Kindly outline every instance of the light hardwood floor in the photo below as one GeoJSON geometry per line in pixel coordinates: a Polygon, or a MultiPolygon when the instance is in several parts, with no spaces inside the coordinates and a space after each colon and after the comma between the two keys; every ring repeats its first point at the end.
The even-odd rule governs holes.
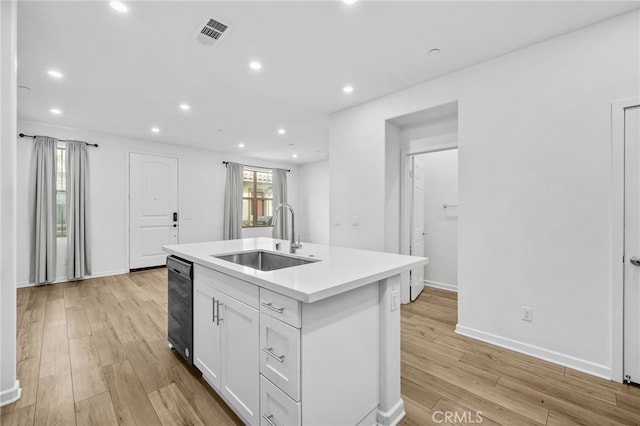
{"type": "MultiPolygon", "coordinates": [[[[24,393],[17,403],[1,408],[1,425],[231,425],[242,423],[198,375],[168,349],[166,339],[166,269],[158,269],[122,275],[18,290],[18,374],[24,393]]],[[[460,423],[519,425],[537,424],[558,425],[631,425],[640,423],[640,388],[617,384],[454,334],[457,313],[455,293],[426,288],[416,302],[402,308],[402,390],[407,415],[401,423],[407,425],[447,424],[445,416],[460,423]]]]}

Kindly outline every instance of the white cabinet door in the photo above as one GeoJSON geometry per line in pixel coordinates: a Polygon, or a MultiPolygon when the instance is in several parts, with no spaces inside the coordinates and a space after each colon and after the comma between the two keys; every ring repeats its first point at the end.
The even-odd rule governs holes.
{"type": "Polygon", "coordinates": [[[220,347],[221,341],[221,329],[218,323],[219,308],[215,302],[221,303],[220,298],[221,294],[205,284],[201,283],[196,280],[194,284],[194,322],[193,326],[194,332],[194,337],[193,341],[194,345],[194,365],[201,371],[208,382],[216,389],[220,389],[221,381],[220,377],[221,365],[220,347]]]}
{"type": "Polygon", "coordinates": [[[224,397],[249,424],[256,425],[260,423],[259,412],[259,314],[258,310],[225,295],[222,300],[220,324],[221,336],[221,359],[222,373],[221,390],[224,397]]]}

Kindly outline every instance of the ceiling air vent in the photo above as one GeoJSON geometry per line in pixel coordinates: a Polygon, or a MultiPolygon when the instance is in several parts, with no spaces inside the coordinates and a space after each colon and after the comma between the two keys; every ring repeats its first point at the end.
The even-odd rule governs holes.
{"type": "Polygon", "coordinates": [[[225,33],[228,29],[228,26],[212,18],[208,18],[204,21],[203,25],[199,26],[195,38],[202,44],[208,46],[212,45],[220,40],[225,33]]]}

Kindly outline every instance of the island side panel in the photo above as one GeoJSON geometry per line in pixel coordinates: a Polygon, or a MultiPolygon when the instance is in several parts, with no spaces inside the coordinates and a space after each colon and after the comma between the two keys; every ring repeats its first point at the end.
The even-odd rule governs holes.
{"type": "Polygon", "coordinates": [[[302,365],[301,387],[302,405],[302,424],[330,425],[355,425],[379,405],[379,310],[378,306],[379,294],[377,282],[339,295],[310,304],[302,303],[301,353],[302,365]]]}
{"type": "Polygon", "coordinates": [[[405,414],[403,401],[401,397],[401,370],[400,301],[401,297],[400,293],[401,275],[395,275],[379,282],[379,328],[380,332],[379,337],[379,354],[380,360],[379,369],[379,394],[378,425],[395,425],[403,418],[405,414]]]}

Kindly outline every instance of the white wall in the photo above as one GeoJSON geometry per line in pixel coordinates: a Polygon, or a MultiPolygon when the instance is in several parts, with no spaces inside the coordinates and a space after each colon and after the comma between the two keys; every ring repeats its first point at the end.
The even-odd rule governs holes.
{"type": "MultiPolygon", "coordinates": [[[[225,176],[226,172],[222,160],[292,169],[288,179],[290,203],[296,204],[298,194],[297,167],[286,163],[277,163],[181,146],[131,139],[89,131],[59,127],[38,123],[18,121],[18,131],[24,133],[46,135],[64,139],[76,139],[99,144],[99,148],[89,148],[91,189],[92,265],[93,277],[128,272],[128,234],[127,230],[128,158],[130,152],[165,155],[179,158],[179,208],[180,225],[179,243],[185,243],[222,239],[225,176]],[[192,215],[192,220],[185,220],[186,215],[192,215]]],[[[33,144],[31,139],[21,139],[18,143],[18,228],[18,286],[31,283],[34,199],[33,192],[33,144]]],[[[64,258],[65,249],[58,250],[59,262],[57,273],[60,280],[65,278],[64,258]]],[[[271,227],[258,230],[249,230],[244,236],[271,236],[271,227]]],[[[63,241],[58,246],[64,248],[63,241]]]]}
{"type": "Polygon", "coordinates": [[[329,160],[320,161],[304,164],[298,167],[299,205],[293,205],[296,211],[296,233],[300,234],[302,241],[305,241],[318,244],[329,244],[329,232],[330,228],[329,215],[329,160]]]}
{"type": "Polygon", "coordinates": [[[457,144],[458,136],[458,119],[456,115],[452,117],[445,117],[439,120],[426,122],[419,126],[414,126],[402,129],[401,143],[402,149],[410,153],[418,153],[433,149],[434,147],[446,145],[457,144]]]}
{"type": "Polygon", "coordinates": [[[452,290],[457,289],[457,243],[458,207],[443,208],[443,204],[453,204],[458,205],[458,149],[423,154],[418,156],[424,165],[425,211],[425,256],[429,258],[429,263],[425,268],[425,278],[427,284],[452,290]]]}
{"type": "Polygon", "coordinates": [[[610,375],[611,359],[611,174],[610,105],[613,100],[639,95],[640,16],[636,11],[433,80],[333,115],[330,132],[331,181],[331,217],[361,215],[360,228],[331,226],[332,244],[380,250],[385,249],[385,200],[378,196],[385,185],[385,120],[457,100],[459,108],[459,303],[459,331],[605,376],[610,375]],[[520,320],[522,305],[534,308],[534,322],[520,320]]]}
{"type": "MultiPolygon", "coordinates": [[[[401,220],[400,214],[401,196],[401,178],[402,180],[401,165],[402,133],[400,128],[388,120],[386,123],[386,135],[384,181],[385,187],[384,197],[385,203],[384,217],[386,222],[384,224],[384,251],[390,253],[401,253],[400,246],[401,245],[399,229],[401,220]]],[[[370,194],[374,188],[369,188],[370,194]]]]}
{"type": "Polygon", "coordinates": [[[15,285],[16,279],[16,192],[17,188],[16,181],[17,160],[16,153],[16,132],[17,78],[16,74],[17,56],[17,6],[15,1],[1,1],[0,6],[0,407],[18,399],[21,393],[16,368],[16,326],[17,322],[16,311],[17,297],[15,285]]]}

